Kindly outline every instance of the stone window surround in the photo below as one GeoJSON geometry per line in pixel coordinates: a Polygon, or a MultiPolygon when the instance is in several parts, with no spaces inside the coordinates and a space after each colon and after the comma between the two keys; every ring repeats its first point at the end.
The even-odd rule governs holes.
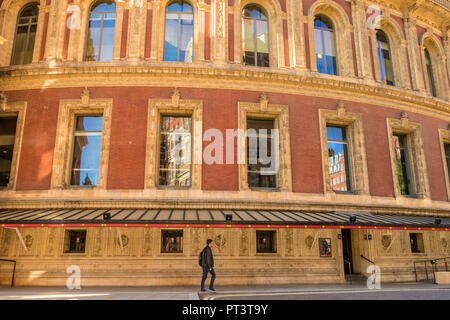
{"type": "MultiPolygon", "coordinates": [[[[194,39],[193,48],[193,57],[192,62],[204,60],[204,43],[205,23],[204,19],[205,13],[205,8],[196,0],[188,0],[189,4],[193,6],[193,41],[194,39]]],[[[152,32],[156,34],[157,46],[156,58],[159,62],[164,60],[166,13],[167,6],[174,0],[161,0],[159,4],[154,4],[153,11],[154,11],[152,32]],[[156,21],[157,25],[154,25],[156,21]]],[[[152,48],[155,46],[152,40],[152,48]]],[[[171,62],[174,63],[185,63],[183,62],[171,62]]],[[[152,38],[154,37],[153,33],[152,38]]],[[[185,64],[192,63],[190,62],[185,64]]]]}
{"type": "Polygon", "coordinates": [[[444,144],[450,144],[450,125],[447,130],[443,129],[438,129],[439,137],[439,139],[441,150],[443,165],[444,173],[444,177],[446,185],[448,201],[450,201],[450,183],[449,172],[450,168],[447,167],[445,151],[444,146],[444,144]]]}
{"type": "MultiPolygon", "coordinates": [[[[394,76],[394,86],[397,87],[411,89],[408,67],[408,62],[406,54],[408,43],[404,38],[403,32],[398,23],[385,12],[380,17],[380,22],[381,30],[385,33],[388,38],[392,65],[394,76]]],[[[372,30],[368,30],[371,40],[372,52],[372,56],[375,73],[374,77],[377,82],[381,82],[380,68],[378,55],[376,34],[379,29],[374,29],[372,30]]]]}
{"type": "Polygon", "coordinates": [[[432,32],[427,32],[423,34],[419,42],[420,53],[421,61],[423,68],[423,74],[427,93],[431,95],[431,88],[429,87],[428,74],[426,67],[425,49],[428,49],[430,56],[432,68],[434,83],[436,89],[436,93],[437,97],[442,99],[447,100],[449,96],[449,85],[448,78],[445,71],[446,60],[447,58],[444,53],[444,50],[440,42],[437,40],[432,32]]]}
{"type": "Polygon", "coordinates": [[[353,61],[353,54],[352,49],[351,34],[353,30],[353,25],[350,24],[348,16],[340,5],[334,2],[327,0],[320,0],[313,3],[308,10],[308,16],[304,18],[308,24],[309,44],[310,66],[312,72],[317,72],[316,53],[314,34],[314,24],[315,16],[320,14],[325,16],[331,20],[333,24],[336,48],[337,74],[332,76],[354,77],[355,73],[353,61]]]}
{"type": "MultiPolygon", "coordinates": [[[[278,1],[264,0],[240,0],[238,5],[235,6],[234,10],[234,35],[229,35],[229,37],[234,36],[235,62],[243,64],[243,46],[241,44],[243,40],[242,38],[243,10],[248,4],[256,4],[263,8],[267,13],[269,32],[269,67],[274,68],[282,66],[285,66],[284,55],[283,35],[282,22],[281,20],[284,13],[282,11],[278,1]]],[[[261,68],[263,67],[252,66],[256,68],[261,68]]]]}
{"type": "MultiPolygon", "coordinates": [[[[6,39],[11,41],[5,41],[4,46],[0,52],[0,65],[8,66],[10,65],[17,23],[18,15],[21,9],[26,5],[32,2],[32,0],[20,0],[12,2],[12,3],[5,12],[4,22],[5,26],[4,25],[5,30],[3,31],[6,39]]],[[[43,33],[44,24],[44,20],[45,14],[50,11],[50,7],[42,4],[37,7],[39,7],[38,22],[35,39],[34,51],[32,60],[32,64],[38,62],[40,51],[43,33]]],[[[0,29],[1,27],[1,19],[0,21],[0,29]]],[[[39,2],[39,0],[34,1],[39,2]]]]}
{"type": "Polygon", "coordinates": [[[188,100],[180,99],[180,94],[177,88],[175,88],[170,99],[149,99],[148,105],[147,128],[146,156],[145,165],[145,178],[144,189],[164,188],[171,189],[175,187],[163,186],[158,186],[159,168],[159,152],[157,152],[160,138],[160,119],[162,114],[181,115],[190,115],[192,118],[192,131],[191,135],[192,139],[191,163],[191,186],[187,189],[197,190],[201,190],[202,172],[202,140],[203,100],[188,100]]]}
{"type": "Polygon", "coordinates": [[[91,99],[89,91],[85,87],[80,100],[60,100],[55,146],[53,160],[51,182],[51,189],[60,189],[69,188],[73,190],[89,189],[93,188],[98,189],[106,189],[110,143],[110,137],[113,99],[91,99]],[[90,115],[92,114],[102,114],[103,118],[101,151],[100,155],[99,176],[98,182],[96,186],[70,186],[72,155],[73,150],[75,117],[79,115],[90,115]]]}
{"type": "Polygon", "coordinates": [[[0,188],[0,190],[15,190],[17,181],[17,176],[20,156],[21,152],[22,144],[23,130],[25,121],[25,117],[27,105],[27,102],[8,102],[6,97],[4,93],[0,93],[0,118],[5,117],[17,117],[16,132],[15,137],[13,154],[10,172],[10,180],[7,187],[0,188]]]}
{"type": "MultiPolygon", "coordinates": [[[[245,133],[247,129],[247,118],[251,117],[263,119],[270,119],[274,120],[274,128],[279,130],[279,170],[277,176],[277,186],[276,190],[283,192],[292,192],[291,159],[290,142],[289,119],[289,107],[285,105],[270,104],[266,94],[262,93],[259,103],[243,102],[238,102],[238,129],[245,133]]],[[[245,156],[245,161],[239,161],[239,190],[252,190],[248,185],[248,170],[245,156]]],[[[247,155],[246,139],[238,139],[238,154],[247,155]]]]}
{"type": "Polygon", "coordinates": [[[392,175],[395,198],[409,198],[430,199],[430,190],[425,156],[422,138],[422,128],[420,124],[409,121],[408,116],[406,112],[401,112],[401,119],[396,119],[386,118],[387,130],[391,163],[392,175]],[[403,196],[400,190],[397,175],[397,168],[395,154],[395,147],[393,141],[393,134],[395,133],[404,134],[406,137],[408,148],[410,163],[411,178],[412,182],[411,184],[413,188],[411,196],[403,196]]]}
{"type": "Polygon", "coordinates": [[[358,113],[351,113],[346,111],[343,102],[338,102],[336,110],[319,109],[319,118],[322,154],[322,164],[324,189],[326,193],[336,193],[332,189],[330,180],[329,167],[327,129],[327,125],[337,125],[347,127],[347,134],[349,157],[349,161],[351,165],[351,180],[352,189],[350,194],[366,195],[370,194],[366,153],[365,148],[365,143],[363,127],[362,115],[358,113]]]}

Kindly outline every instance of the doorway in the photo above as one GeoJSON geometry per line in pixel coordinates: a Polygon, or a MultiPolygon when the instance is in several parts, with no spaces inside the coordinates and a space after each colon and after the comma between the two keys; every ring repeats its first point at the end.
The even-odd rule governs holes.
{"type": "Polygon", "coordinates": [[[346,275],[349,275],[354,273],[353,262],[352,250],[351,231],[350,229],[342,229],[342,237],[343,253],[344,267],[344,271],[346,275]]]}

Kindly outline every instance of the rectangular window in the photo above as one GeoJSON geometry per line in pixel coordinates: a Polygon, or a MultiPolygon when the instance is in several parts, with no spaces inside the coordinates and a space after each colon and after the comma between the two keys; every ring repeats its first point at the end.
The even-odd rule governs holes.
{"type": "Polygon", "coordinates": [[[247,155],[248,177],[248,183],[250,188],[277,188],[277,171],[270,171],[270,168],[274,165],[271,163],[272,149],[272,131],[274,128],[274,120],[247,119],[247,155]]]}
{"type": "Polygon", "coordinates": [[[86,235],[86,230],[68,230],[66,231],[65,242],[65,248],[64,252],[67,253],[84,253],[85,251],[86,235]]]}
{"type": "Polygon", "coordinates": [[[331,257],[332,255],[331,242],[331,238],[319,238],[319,251],[320,257],[331,257]]]}
{"type": "Polygon", "coordinates": [[[183,231],[181,230],[162,230],[161,237],[161,253],[183,253],[183,231]]]}
{"type": "Polygon", "coordinates": [[[275,253],[277,252],[276,247],[276,231],[265,231],[258,230],[256,231],[257,249],[257,253],[275,253]]]}
{"type": "Polygon", "coordinates": [[[407,143],[407,135],[394,133],[393,135],[395,151],[395,156],[397,171],[397,175],[400,191],[402,195],[412,195],[411,181],[411,177],[409,157],[409,153],[407,143]]]}
{"type": "Polygon", "coordinates": [[[159,172],[159,185],[173,187],[191,187],[191,144],[192,121],[190,116],[161,116],[160,141],[159,172]]]}
{"type": "Polygon", "coordinates": [[[17,120],[17,118],[0,118],[0,187],[7,187],[10,180],[10,176],[13,154],[15,139],[17,120]]]}
{"type": "Polygon", "coordinates": [[[99,173],[100,160],[102,137],[102,127],[103,117],[101,115],[75,116],[75,124],[73,148],[72,165],[71,185],[78,186],[96,186],[98,181],[99,173]]]}
{"type": "Polygon", "coordinates": [[[419,233],[410,233],[410,238],[411,252],[414,253],[424,253],[424,246],[423,239],[423,235],[419,233]]]}
{"type": "Polygon", "coordinates": [[[334,182],[335,178],[338,182],[332,185],[332,191],[345,191],[350,192],[352,191],[351,178],[351,171],[349,155],[349,148],[347,138],[347,131],[346,127],[342,127],[330,125],[327,125],[327,138],[330,175],[334,182]],[[343,178],[339,179],[340,175],[343,178]]]}
{"type": "Polygon", "coordinates": [[[449,180],[450,182],[450,143],[445,143],[444,146],[445,158],[447,166],[447,171],[449,180]]]}

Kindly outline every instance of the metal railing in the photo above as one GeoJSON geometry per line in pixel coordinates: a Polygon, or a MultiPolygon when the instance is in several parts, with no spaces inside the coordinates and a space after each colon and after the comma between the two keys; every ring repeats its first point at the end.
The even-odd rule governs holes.
{"type": "Polygon", "coordinates": [[[365,257],[365,256],[361,254],[360,257],[374,265],[375,265],[375,263],[369,259],[365,257]]]}
{"type": "Polygon", "coordinates": [[[9,286],[13,287],[15,278],[16,262],[15,260],[1,259],[0,260],[1,261],[9,262],[14,264],[13,266],[13,270],[12,274],[11,285],[9,286]]]}
{"type": "Polygon", "coordinates": [[[416,282],[418,282],[419,281],[418,276],[418,266],[422,265],[423,263],[426,279],[421,280],[423,281],[428,280],[426,281],[431,280],[429,276],[429,267],[431,268],[430,273],[430,275],[432,270],[433,278],[433,282],[436,283],[436,274],[439,270],[439,266],[444,266],[447,273],[449,271],[449,267],[450,257],[443,257],[445,258],[440,258],[424,260],[418,260],[413,262],[415,278],[416,282]]]}

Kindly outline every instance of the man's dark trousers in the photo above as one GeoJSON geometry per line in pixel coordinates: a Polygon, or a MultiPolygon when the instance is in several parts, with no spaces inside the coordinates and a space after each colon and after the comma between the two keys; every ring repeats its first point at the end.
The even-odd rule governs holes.
{"type": "Polygon", "coordinates": [[[209,288],[212,289],[214,288],[214,281],[216,277],[216,274],[213,267],[210,271],[208,267],[203,267],[203,273],[201,285],[201,289],[204,290],[205,288],[204,289],[205,282],[207,278],[207,277],[209,271],[211,273],[211,277],[210,284],[209,288]]]}

